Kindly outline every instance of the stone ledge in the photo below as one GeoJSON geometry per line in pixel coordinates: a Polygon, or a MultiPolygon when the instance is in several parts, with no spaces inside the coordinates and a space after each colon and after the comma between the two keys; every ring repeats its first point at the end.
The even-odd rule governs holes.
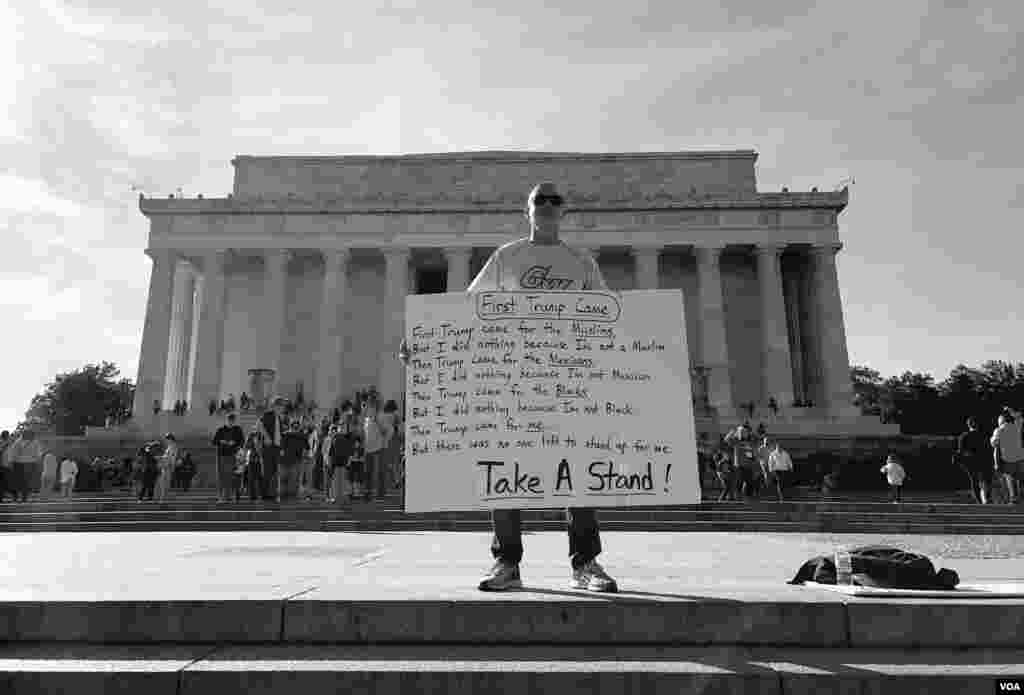
{"type": "Polygon", "coordinates": [[[213,651],[192,645],[164,648],[63,646],[59,651],[48,647],[0,647],[0,688],[13,693],[74,692],[79,695],[116,692],[179,693],[259,693],[300,692],[310,695],[351,690],[405,694],[429,692],[604,693],[628,695],[640,692],[721,693],[800,693],[847,692],[904,695],[909,692],[988,694],[996,691],[996,680],[1024,675],[1024,653],[1020,650],[898,650],[704,647],[661,648],[639,647],[360,647],[274,647],[227,645],[213,651]]]}
{"type": "Polygon", "coordinates": [[[850,645],[854,647],[889,647],[898,646],[902,648],[974,646],[979,647],[1019,647],[1024,645],[1024,599],[1010,599],[993,602],[954,601],[946,599],[930,602],[921,599],[887,600],[874,598],[864,601],[850,601],[846,608],[849,617],[850,645]]]}
{"type": "Polygon", "coordinates": [[[299,600],[285,602],[284,641],[297,643],[318,642],[371,643],[408,641],[415,633],[416,640],[490,644],[525,643],[588,644],[760,644],[832,646],[842,644],[846,638],[842,606],[837,603],[757,603],[732,600],[650,601],[611,597],[596,605],[571,601],[479,601],[354,602],[299,600]]]}
{"type": "Polygon", "coordinates": [[[249,601],[154,601],[26,601],[0,602],[0,632],[10,642],[77,642],[100,643],[198,643],[227,641],[250,642],[275,642],[281,637],[282,602],[269,600],[249,601]]]}
{"type": "Polygon", "coordinates": [[[567,161],[616,161],[634,159],[674,160],[733,159],[756,159],[758,153],[752,149],[731,150],[663,151],[621,152],[563,152],[500,150],[489,150],[433,153],[414,153],[391,155],[368,155],[364,154],[348,155],[288,156],[236,155],[231,161],[232,165],[254,163],[274,163],[319,164],[332,163],[337,164],[396,163],[421,161],[470,162],[491,161],[496,162],[567,161]]]}
{"type": "MultiPolygon", "coordinates": [[[[501,199],[443,198],[399,196],[382,196],[348,199],[337,196],[321,196],[310,198],[291,197],[247,196],[227,198],[139,198],[140,211],[146,215],[189,214],[257,214],[271,215],[292,214],[460,214],[523,214],[523,193],[501,199]]],[[[712,195],[683,198],[670,196],[649,196],[633,198],[604,198],[589,196],[568,199],[567,212],[609,212],[784,208],[813,208],[842,210],[848,203],[847,194],[838,192],[800,193],[759,193],[744,197],[712,195]]]]}
{"type": "Polygon", "coordinates": [[[552,601],[491,597],[484,600],[328,600],[118,601],[0,602],[0,626],[10,642],[191,643],[381,644],[388,643],[561,644],[742,645],[824,647],[1024,647],[1024,600],[901,600],[821,597],[808,594],[806,601],[759,601],[709,597],[652,601],[626,595],[599,597],[553,597],[552,601]]]}

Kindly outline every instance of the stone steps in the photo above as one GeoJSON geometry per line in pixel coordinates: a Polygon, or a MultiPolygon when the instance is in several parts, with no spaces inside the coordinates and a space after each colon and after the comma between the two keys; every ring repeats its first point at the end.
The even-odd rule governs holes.
{"type": "Polygon", "coordinates": [[[997,678],[1024,675],[1024,601],[839,602],[812,594],[802,601],[741,601],[710,598],[626,595],[582,602],[576,599],[517,600],[514,594],[493,600],[394,600],[388,601],[260,600],[0,602],[8,643],[0,648],[0,692],[20,693],[73,692],[84,695],[112,692],[183,693],[377,692],[396,693],[642,693],[647,692],[722,693],[867,692],[994,693],[997,678]]]}
{"type": "MultiPolygon", "coordinates": [[[[138,502],[126,491],[115,491],[72,500],[48,499],[29,503],[0,505],[0,532],[65,531],[220,531],[228,530],[363,531],[487,531],[491,529],[488,511],[439,512],[407,514],[402,510],[400,497],[393,496],[381,501],[348,503],[341,507],[302,501],[279,504],[246,501],[218,505],[206,491],[181,492],[163,502],[138,502]]],[[[952,534],[1024,534],[1024,507],[1003,505],[980,506],[917,500],[899,505],[881,502],[707,502],[697,505],[601,509],[601,528],[610,531],[741,531],[952,534]]],[[[565,521],[562,510],[527,510],[522,513],[526,531],[563,530],[565,521]]]]}
{"type": "MultiPolygon", "coordinates": [[[[93,539],[94,547],[79,547],[59,537],[32,539],[6,538],[7,548],[38,564],[32,572],[11,573],[0,601],[0,693],[19,693],[268,693],[380,692],[385,693],[748,693],[996,693],[996,678],[1024,675],[1024,599],[983,598],[927,599],[862,598],[783,583],[781,568],[759,571],[760,565],[784,550],[778,545],[758,559],[750,544],[710,564],[700,543],[672,545],[680,536],[652,535],[650,545],[634,541],[633,566],[621,576],[622,593],[600,595],[570,590],[565,583],[564,538],[558,537],[558,554],[539,548],[542,538],[530,539],[534,552],[522,592],[481,594],[467,573],[466,559],[482,560],[484,548],[459,536],[370,539],[352,535],[331,543],[201,534],[184,538],[160,534],[140,541],[93,539]],[[754,578],[736,582],[736,569],[745,567],[754,578]]],[[[796,562],[790,551],[784,563],[787,575],[796,562]]]]}
{"type": "Polygon", "coordinates": [[[171,695],[300,692],[309,695],[344,692],[376,692],[396,695],[504,693],[532,693],[628,695],[643,693],[740,693],[776,694],[848,692],[905,695],[911,692],[958,695],[999,693],[997,681],[1024,683],[1024,649],[932,649],[898,652],[891,650],[730,647],[574,646],[306,646],[187,645],[144,647],[71,644],[0,649],[0,689],[20,694],[145,692],[149,695],[171,695]]]}

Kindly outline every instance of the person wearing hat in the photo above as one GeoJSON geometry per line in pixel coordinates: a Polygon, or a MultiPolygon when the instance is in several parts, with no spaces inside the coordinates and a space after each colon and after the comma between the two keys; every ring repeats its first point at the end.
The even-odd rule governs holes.
{"type": "MultiPolygon", "coordinates": [[[[497,290],[536,290],[572,292],[609,289],[592,254],[568,246],[560,238],[560,223],[565,210],[565,201],[553,183],[545,182],[534,187],[528,195],[525,213],[530,227],[530,236],[502,245],[493,253],[467,289],[468,293],[497,290]]],[[[602,551],[596,510],[588,508],[572,508],[567,510],[571,572],[570,588],[602,592],[616,592],[617,584],[595,560],[602,551]]],[[[522,587],[519,565],[523,554],[520,510],[496,509],[491,511],[493,531],[491,551],[496,563],[478,585],[479,590],[498,591],[522,587]]]]}

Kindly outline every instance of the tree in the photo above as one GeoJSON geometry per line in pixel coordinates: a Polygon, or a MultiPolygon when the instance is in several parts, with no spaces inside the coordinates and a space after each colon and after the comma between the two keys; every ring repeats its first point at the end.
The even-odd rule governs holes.
{"type": "Polygon", "coordinates": [[[83,435],[86,426],[103,426],[108,416],[116,417],[125,414],[130,407],[135,387],[128,379],[118,380],[119,370],[113,363],[104,362],[99,365],[89,364],[78,370],[60,374],[33,398],[26,414],[26,424],[59,435],[83,435]]]}
{"type": "Polygon", "coordinates": [[[905,434],[946,433],[942,417],[941,399],[932,375],[905,371],[902,375],[886,379],[883,386],[891,399],[894,418],[900,425],[905,434]]]}
{"type": "Polygon", "coordinates": [[[854,391],[854,404],[859,407],[863,415],[882,415],[882,393],[884,381],[880,373],[865,366],[854,365],[850,367],[854,391]]]}

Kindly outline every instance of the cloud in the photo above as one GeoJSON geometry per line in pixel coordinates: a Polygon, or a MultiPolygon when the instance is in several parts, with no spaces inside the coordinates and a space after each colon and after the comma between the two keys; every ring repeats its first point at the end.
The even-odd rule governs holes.
{"type": "Polygon", "coordinates": [[[9,173],[0,173],[0,190],[5,191],[0,201],[0,214],[49,214],[64,218],[74,218],[82,213],[82,207],[75,202],[54,194],[43,180],[28,179],[9,173]]]}
{"type": "MultiPolygon", "coordinates": [[[[290,3],[213,0],[199,14],[192,3],[113,0],[19,2],[0,6],[0,142],[3,146],[0,277],[11,298],[0,304],[0,325],[18,325],[39,349],[25,350],[9,390],[19,409],[56,369],[89,359],[113,359],[134,378],[150,269],[143,254],[149,223],[138,211],[135,188],[161,197],[181,186],[187,194],[223,195],[231,189],[233,155],[384,153],[470,149],[669,150],[750,147],[758,149],[761,190],[816,185],[825,189],[850,173],[858,177],[850,208],[839,220],[847,248],[842,277],[851,347],[868,361],[913,360],[926,340],[903,325],[882,325],[871,307],[892,303],[894,314],[927,316],[933,300],[946,312],[986,316],[985,331],[1000,325],[986,298],[1015,291],[1016,265],[1024,249],[1008,231],[1019,228],[1022,159],[1020,53],[1024,6],[1019,3],[959,4],[908,0],[898,3],[825,4],[802,0],[597,5],[583,1],[503,3],[361,3],[298,8],[290,3]],[[956,271],[944,257],[975,265],[980,298],[947,276],[956,271]],[[856,337],[889,332],[895,337],[884,349],[856,337]]],[[[927,350],[939,360],[953,347],[927,350]]]]}

